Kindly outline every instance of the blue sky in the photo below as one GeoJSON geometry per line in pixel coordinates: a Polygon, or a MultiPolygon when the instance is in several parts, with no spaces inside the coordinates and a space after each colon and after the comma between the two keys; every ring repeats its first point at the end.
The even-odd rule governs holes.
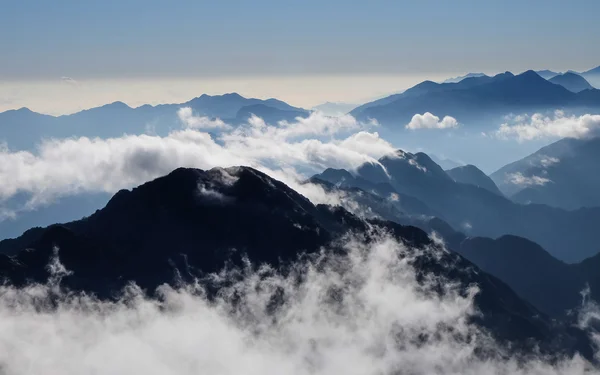
{"type": "Polygon", "coordinates": [[[36,79],[67,75],[88,78],[202,76],[221,76],[265,74],[334,74],[459,72],[477,70],[524,70],[529,68],[586,69],[600,64],[600,50],[597,46],[600,33],[600,1],[329,1],[150,1],[146,0],[66,1],[4,1],[0,14],[2,55],[0,73],[2,79],[36,79]]]}
{"type": "MultiPolygon", "coordinates": [[[[267,0],[245,1],[153,1],[149,0],[51,1],[3,0],[0,15],[0,44],[2,51],[0,63],[0,109],[27,103],[28,91],[18,90],[25,82],[58,84],[62,75],[92,82],[135,80],[205,80],[212,80],[209,86],[198,85],[198,89],[210,89],[214,93],[234,87],[232,80],[270,77],[322,77],[324,85],[331,85],[333,77],[365,77],[371,75],[412,78],[393,81],[399,87],[365,86],[362,91],[339,87],[339,93],[352,91],[352,95],[333,96],[329,100],[352,101],[406,88],[410,84],[426,78],[448,76],[473,71],[493,73],[508,70],[516,72],[528,69],[585,70],[600,64],[600,48],[598,48],[600,1],[443,1],[277,1],[267,0]],[[231,85],[220,84],[214,80],[227,80],[231,85]]],[[[290,97],[302,106],[310,101],[306,95],[273,86],[264,90],[266,96],[290,97]]],[[[263,95],[256,87],[247,84],[248,94],[263,95]]]]}

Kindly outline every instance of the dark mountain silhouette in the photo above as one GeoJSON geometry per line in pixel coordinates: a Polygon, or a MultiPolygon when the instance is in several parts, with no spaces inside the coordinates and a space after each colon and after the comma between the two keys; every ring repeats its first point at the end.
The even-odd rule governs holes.
{"type": "Polygon", "coordinates": [[[179,129],[182,125],[177,116],[178,108],[191,107],[195,115],[219,118],[227,122],[238,123],[245,119],[244,114],[249,112],[243,107],[258,106],[253,108],[268,117],[270,122],[275,122],[282,120],[292,120],[296,117],[307,117],[309,112],[276,99],[263,100],[243,97],[236,93],[212,96],[204,94],[187,102],[178,104],[144,105],[133,109],[121,101],[67,115],[57,117],[35,113],[25,108],[0,113],[0,141],[5,141],[13,150],[31,150],[44,138],[59,138],[84,136],[105,138],[122,136],[124,134],[145,134],[150,126],[155,134],[166,135],[170,130],[179,129]]]}
{"type": "MultiPolygon", "coordinates": [[[[544,205],[524,205],[515,203],[508,199],[483,188],[469,184],[457,183],[425,154],[421,153],[414,154],[398,151],[395,155],[387,156],[380,159],[380,164],[367,163],[357,169],[357,176],[374,184],[389,184],[399,194],[415,198],[425,203],[435,215],[458,230],[473,235],[494,238],[509,234],[525,237],[540,244],[558,259],[569,262],[577,262],[597,253],[600,248],[596,239],[596,224],[600,219],[600,208],[589,208],[569,211],[544,205]]],[[[365,188],[364,184],[356,183],[356,187],[365,188]]],[[[353,184],[354,180],[347,180],[346,184],[353,184]]]]}
{"type": "Polygon", "coordinates": [[[554,76],[548,80],[555,84],[557,84],[563,87],[572,92],[577,93],[581,91],[595,88],[587,82],[583,77],[577,74],[573,73],[565,73],[554,76]]]}
{"type": "Polygon", "coordinates": [[[600,138],[584,139],[580,140],[576,139],[565,138],[543,148],[521,160],[512,163],[493,173],[491,177],[498,185],[501,190],[517,202],[527,204],[531,203],[542,204],[569,209],[577,209],[583,207],[595,207],[600,206],[600,168],[597,161],[600,157],[600,138]],[[512,177],[516,175],[523,176],[530,180],[535,177],[542,177],[547,182],[534,184],[520,183],[512,177]]]}
{"type": "Polygon", "coordinates": [[[350,113],[360,119],[376,118],[381,124],[397,127],[406,125],[414,114],[429,112],[441,117],[448,115],[454,117],[464,124],[481,124],[481,126],[497,126],[497,120],[509,113],[536,112],[561,108],[571,108],[580,111],[600,109],[600,99],[593,89],[591,94],[586,92],[574,93],[541,77],[532,70],[515,76],[508,72],[494,77],[476,77],[464,79],[458,83],[438,84],[426,81],[400,94],[393,95],[361,106],[355,109],[350,113]]]}
{"type": "Polygon", "coordinates": [[[445,171],[455,181],[461,183],[469,184],[483,188],[498,195],[503,195],[490,177],[489,177],[475,166],[473,165],[464,165],[466,166],[461,166],[445,171]]]}
{"type": "Polygon", "coordinates": [[[560,74],[560,73],[549,70],[545,69],[547,70],[540,70],[535,72],[543,78],[549,80],[554,77],[560,74]]]}
{"type": "MultiPolygon", "coordinates": [[[[372,224],[387,231],[399,240],[416,247],[435,246],[425,233],[419,229],[384,221],[373,221],[369,224],[340,208],[311,204],[308,200],[285,185],[251,168],[240,167],[205,171],[193,169],[179,169],[166,176],[145,184],[131,191],[123,190],[116,194],[105,207],[86,219],[26,233],[27,239],[20,238],[0,247],[16,256],[0,255],[0,274],[15,285],[22,285],[29,280],[44,282],[50,274],[46,265],[58,246],[60,260],[72,273],[61,280],[62,285],[71,289],[92,292],[103,298],[109,298],[128,281],[134,281],[149,292],[162,283],[193,279],[208,272],[218,271],[227,264],[240,265],[244,254],[255,264],[268,263],[274,266],[282,266],[295,259],[303,252],[315,252],[349,230],[364,233],[368,240],[371,235],[367,228],[372,224]]],[[[415,253],[414,265],[422,279],[430,275],[441,275],[463,286],[478,285],[480,289],[474,300],[482,314],[472,321],[486,328],[499,340],[510,342],[512,350],[540,348],[545,353],[578,353],[592,359],[592,347],[585,333],[576,328],[554,322],[518,296],[500,280],[481,271],[456,253],[425,251],[415,253]]],[[[444,286],[440,285],[431,292],[443,293],[444,286]]]]}

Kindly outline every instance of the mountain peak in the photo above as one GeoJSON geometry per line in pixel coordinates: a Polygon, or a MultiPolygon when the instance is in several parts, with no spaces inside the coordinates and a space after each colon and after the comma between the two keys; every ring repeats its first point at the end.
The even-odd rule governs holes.
{"type": "Polygon", "coordinates": [[[576,93],[585,90],[594,88],[585,78],[580,75],[575,73],[568,72],[566,73],[557,75],[548,81],[563,87],[572,92],[576,93]]]}
{"type": "Polygon", "coordinates": [[[516,76],[517,77],[525,78],[530,79],[543,79],[540,75],[533,70],[528,70],[516,76]]]}

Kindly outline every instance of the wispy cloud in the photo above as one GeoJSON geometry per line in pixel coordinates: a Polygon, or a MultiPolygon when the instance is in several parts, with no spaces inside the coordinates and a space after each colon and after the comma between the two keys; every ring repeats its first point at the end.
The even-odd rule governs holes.
{"type": "Polygon", "coordinates": [[[579,139],[588,138],[592,138],[600,135],[600,115],[595,115],[587,114],[580,116],[567,116],[563,111],[557,111],[551,116],[538,113],[531,115],[520,115],[512,118],[509,122],[502,124],[495,134],[499,139],[515,139],[521,142],[544,138],[575,138],[579,139]]]}
{"type": "Polygon", "coordinates": [[[439,117],[427,112],[422,115],[420,114],[415,114],[410,121],[406,126],[407,129],[417,130],[418,129],[444,129],[455,128],[459,126],[458,121],[454,118],[450,116],[445,116],[441,121],[439,117]]]}
{"type": "Polygon", "coordinates": [[[512,184],[524,187],[533,186],[542,186],[552,181],[547,178],[539,176],[534,175],[530,176],[526,176],[519,172],[514,173],[506,174],[506,181],[512,184]]]}
{"type": "Polygon", "coordinates": [[[65,76],[63,76],[60,78],[62,82],[72,85],[78,85],[79,83],[78,81],[71,77],[65,76]]]}
{"type": "Polygon", "coordinates": [[[195,129],[222,129],[229,128],[229,126],[219,118],[214,119],[204,116],[198,116],[193,114],[192,108],[188,107],[184,107],[179,109],[177,113],[179,120],[183,123],[185,127],[195,129]]]}

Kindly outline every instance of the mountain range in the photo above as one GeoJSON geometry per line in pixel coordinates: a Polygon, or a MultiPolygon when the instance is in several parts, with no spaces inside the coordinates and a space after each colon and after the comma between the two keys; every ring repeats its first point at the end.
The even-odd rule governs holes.
{"type": "Polygon", "coordinates": [[[276,99],[264,100],[244,97],[236,93],[212,96],[204,94],[187,102],[176,104],[144,105],[133,109],[121,101],[67,115],[53,116],[36,113],[26,108],[11,110],[0,113],[0,141],[6,142],[12,150],[32,150],[43,138],[59,138],[84,136],[92,138],[97,137],[103,138],[118,137],[124,134],[142,134],[150,131],[160,135],[166,135],[170,130],[182,128],[182,124],[177,116],[177,111],[183,107],[191,108],[194,115],[207,117],[213,119],[218,118],[230,124],[244,123],[253,113],[272,123],[284,120],[292,121],[297,117],[307,117],[310,112],[276,99]]]}
{"type": "MultiPolygon", "coordinates": [[[[59,280],[63,288],[94,294],[102,299],[110,299],[132,280],[151,296],[156,287],[164,283],[205,282],[209,292],[219,286],[205,277],[208,273],[217,272],[227,265],[240,267],[250,262],[255,265],[266,264],[282,269],[304,255],[316,254],[324,246],[343,252],[335,243],[349,231],[362,234],[366,241],[373,241],[381,233],[387,233],[413,250],[410,260],[424,288],[432,288],[429,293],[444,293],[444,285],[426,284],[434,276],[458,285],[464,293],[474,284],[479,288],[474,304],[481,314],[471,318],[472,323],[485,329],[508,349],[522,354],[538,350],[554,356],[577,353],[593,361],[593,347],[587,335],[578,328],[552,319],[521,298],[499,279],[482,271],[457,253],[441,249],[421,229],[380,220],[363,220],[340,207],[314,205],[304,197],[280,182],[251,168],[237,167],[228,169],[216,168],[208,171],[180,168],[167,175],[133,189],[117,192],[104,208],[84,219],[50,227],[33,229],[16,239],[0,242],[0,273],[8,283],[21,286],[33,281],[43,283],[52,277],[52,268],[46,266],[57,257],[68,272],[59,280]]],[[[427,162],[421,155],[410,159],[427,162]]]]}
{"type": "Polygon", "coordinates": [[[492,77],[484,76],[466,78],[456,83],[438,83],[427,81],[413,87],[400,94],[395,94],[379,100],[365,104],[353,110],[351,114],[360,119],[376,118],[380,123],[399,129],[409,122],[414,114],[429,112],[441,117],[450,115],[466,125],[482,127],[488,126],[508,113],[537,112],[560,109],[567,109],[578,112],[600,109],[600,90],[590,89],[575,93],[543,78],[532,70],[517,75],[507,72],[492,77]]]}
{"type": "Polygon", "coordinates": [[[577,74],[573,73],[566,73],[562,74],[559,74],[549,79],[548,81],[565,87],[569,91],[577,93],[584,90],[592,90],[595,88],[586,80],[581,76],[577,74]]]}
{"type": "Polygon", "coordinates": [[[331,116],[340,116],[348,113],[358,105],[354,104],[344,103],[331,102],[327,102],[313,107],[312,109],[322,112],[326,115],[331,116]]]}
{"type": "Polygon", "coordinates": [[[595,223],[600,221],[600,207],[584,208],[572,211],[536,204],[525,205],[516,203],[495,192],[473,184],[456,181],[424,153],[413,154],[398,150],[396,154],[379,159],[379,164],[367,163],[358,168],[355,173],[356,179],[341,177],[343,172],[335,174],[325,173],[314,176],[336,185],[354,186],[387,197],[391,194],[389,186],[393,187],[393,193],[401,194],[422,201],[434,215],[445,221],[457,230],[470,235],[495,238],[507,234],[521,236],[537,242],[557,258],[569,262],[576,262],[596,254],[600,248],[597,243],[595,234],[596,230],[595,223]],[[364,180],[377,186],[385,186],[385,189],[369,189],[364,180]]]}
{"type": "Polygon", "coordinates": [[[516,202],[527,204],[544,204],[571,210],[586,207],[600,207],[600,166],[598,162],[600,158],[600,138],[583,139],[565,138],[540,149],[536,152],[522,159],[509,164],[490,175],[492,179],[504,194],[516,202]]]}

